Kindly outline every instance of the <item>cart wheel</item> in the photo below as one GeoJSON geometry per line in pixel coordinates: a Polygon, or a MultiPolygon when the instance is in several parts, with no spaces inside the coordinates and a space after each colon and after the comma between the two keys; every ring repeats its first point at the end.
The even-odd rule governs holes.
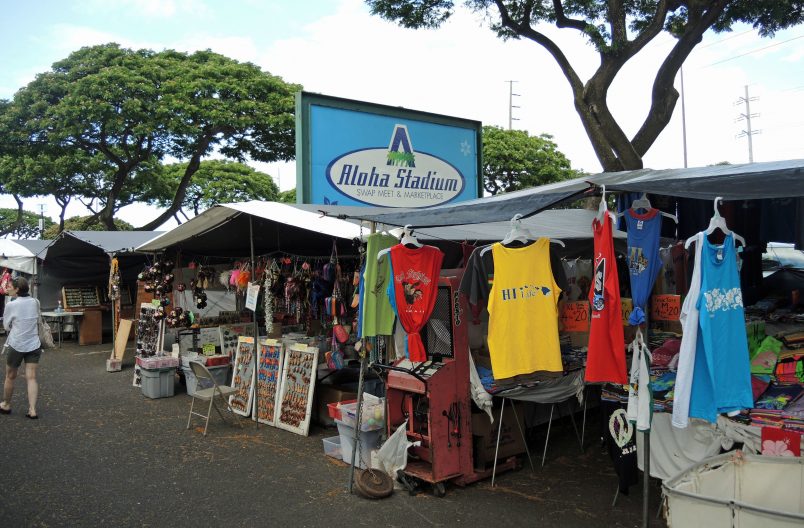
{"type": "Polygon", "coordinates": [[[435,496],[441,498],[445,497],[446,493],[446,488],[444,483],[442,482],[438,482],[433,485],[433,491],[435,496]]]}

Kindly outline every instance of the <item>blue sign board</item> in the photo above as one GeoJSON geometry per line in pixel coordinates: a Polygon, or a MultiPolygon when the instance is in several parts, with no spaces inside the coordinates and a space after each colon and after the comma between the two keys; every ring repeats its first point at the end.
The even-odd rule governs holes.
{"type": "Polygon", "coordinates": [[[302,92],[297,99],[297,199],[302,203],[396,207],[426,207],[476,198],[480,195],[479,169],[480,165],[481,123],[467,120],[306,93],[302,92]]]}

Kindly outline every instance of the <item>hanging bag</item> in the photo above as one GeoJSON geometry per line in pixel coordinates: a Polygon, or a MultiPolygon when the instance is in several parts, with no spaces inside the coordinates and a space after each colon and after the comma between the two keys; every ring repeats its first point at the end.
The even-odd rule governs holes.
{"type": "Polygon", "coordinates": [[[53,337],[52,331],[48,323],[44,319],[41,314],[41,306],[39,306],[39,313],[40,313],[37,324],[39,337],[41,346],[44,349],[51,349],[56,347],[53,337]]]}

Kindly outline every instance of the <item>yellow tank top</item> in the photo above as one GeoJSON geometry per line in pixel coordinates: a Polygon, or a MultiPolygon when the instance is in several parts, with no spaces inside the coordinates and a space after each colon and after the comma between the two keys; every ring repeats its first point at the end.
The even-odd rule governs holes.
{"type": "Polygon", "coordinates": [[[493,372],[496,380],[537,371],[563,371],[558,332],[558,299],[561,291],[555,281],[551,267],[549,251],[549,238],[540,238],[531,245],[518,248],[508,248],[499,243],[493,244],[494,276],[488,304],[489,320],[488,343],[493,372]]]}

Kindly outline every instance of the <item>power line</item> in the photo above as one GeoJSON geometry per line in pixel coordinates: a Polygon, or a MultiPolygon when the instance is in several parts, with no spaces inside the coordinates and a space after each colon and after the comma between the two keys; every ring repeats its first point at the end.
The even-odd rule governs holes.
{"type": "Polygon", "coordinates": [[[717,45],[729,40],[739,37],[748,33],[751,33],[755,30],[751,29],[744,31],[730,36],[698,47],[698,49],[704,49],[712,46],[717,45]]]}
{"type": "Polygon", "coordinates": [[[804,38],[804,34],[796,37],[779,42],[760,48],[749,51],[745,53],[727,58],[704,66],[704,68],[707,67],[712,66],[723,63],[742,57],[761,51],[777,46],[799,39],[804,38]]]}

